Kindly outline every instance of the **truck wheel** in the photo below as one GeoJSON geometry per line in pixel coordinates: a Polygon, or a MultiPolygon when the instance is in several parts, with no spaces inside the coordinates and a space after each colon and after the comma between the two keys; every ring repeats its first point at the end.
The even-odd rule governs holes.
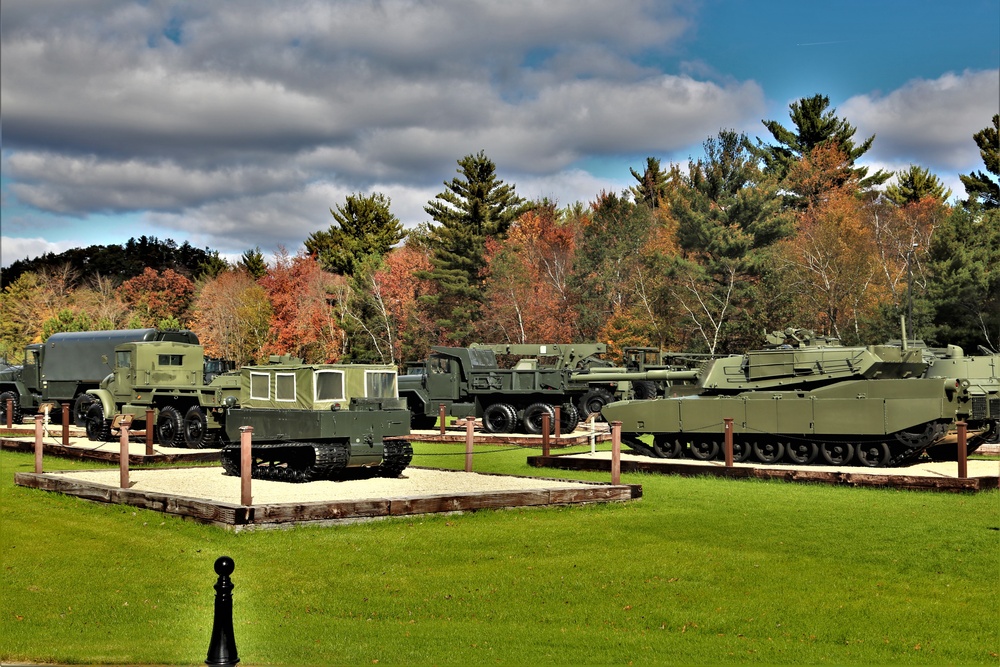
{"type": "Polygon", "coordinates": [[[92,405],[96,400],[94,396],[89,394],[81,394],[74,400],[72,409],[73,421],[75,426],[85,426],[87,422],[87,418],[89,410],[92,405]]]}
{"type": "Polygon", "coordinates": [[[11,424],[17,426],[21,424],[23,419],[23,415],[18,395],[12,391],[6,391],[0,394],[0,424],[6,426],[7,414],[7,403],[8,399],[12,399],[11,424]]]}
{"type": "Polygon", "coordinates": [[[182,447],[184,443],[184,426],[182,417],[179,411],[173,406],[166,406],[160,409],[156,425],[156,430],[157,440],[161,445],[173,447],[182,447]]]}
{"type": "Polygon", "coordinates": [[[524,425],[525,432],[531,434],[541,434],[543,425],[542,420],[542,416],[547,412],[549,415],[550,433],[554,433],[554,409],[551,405],[544,403],[535,403],[530,405],[525,409],[522,420],[524,425]]]}
{"type": "Polygon", "coordinates": [[[560,434],[568,434],[574,432],[580,421],[580,414],[576,407],[572,403],[568,402],[561,405],[560,418],[560,434]]]}
{"type": "Polygon", "coordinates": [[[90,407],[87,414],[85,427],[88,440],[100,442],[108,442],[112,441],[111,426],[111,421],[105,418],[103,408],[100,402],[95,401],[90,407]]]}
{"type": "Polygon", "coordinates": [[[579,410],[582,418],[585,419],[592,414],[600,415],[601,410],[605,405],[614,401],[614,397],[608,390],[601,388],[594,388],[585,393],[581,398],[579,404],[579,410]]]}
{"type": "Polygon", "coordinates": [[[485,408],[483,414],[483,426],[485,431],[489,433],[510,433],[515,430],[517,422],[516,412],[511,405],[504,403],[494,403],[485,408]]]}
{"type": "Polygon", "coordinates": [[[652,381],[632,381],[632,390],[634,398],[638,400],[646,400],[656,398],[657,392],[656,383],[652,381]]]}
{"type": "Polygon", "coordinates": [[[204,413],[199,406],[195,405],[189,409],[185,415],[183,423],[183,437],[185,445],[190,448],[199,449],[206,447],[212,440],[211,433],[208,428],[207,420],[204,413]]]}

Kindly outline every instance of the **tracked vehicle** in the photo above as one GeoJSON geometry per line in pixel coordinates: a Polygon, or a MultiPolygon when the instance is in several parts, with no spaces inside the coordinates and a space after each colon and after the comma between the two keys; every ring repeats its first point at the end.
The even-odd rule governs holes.
{"type": "Polygon", "coordinates": [[[239,397],[227,397],[223,425],[228,443],[221,451],[221,461],[226,474],[240,475],[240,440],[243,427],[252,427],[252,477],[274,481],[306,482],[323,479],[338,480],[361,477],[398,477],[412,460],[412,447],[405,438],[409,433],[409,414],[404,400],[398,397],[397,376],[394,366],[351,364],[320,365],[281,363],[264,366],[249,366],[241,369],[239,397]]]}
{"type": "MultiPolygon", "coordinates": [[[[921,350],[891,346],[841,347],[837,341],[814,336],[810,331],[790,329],[768,335],[769,348],[707,362],[695,375],[693,384],[673,386],[670,396],[656,400],[615,402],[601,411],[608,421],[622,421],[622,442],[638,453],[667,458],[715,459],[722,456],[725,417],[733,419],[734,460],[778,463],[879,466],[901,465],[916,460],[931,446],[941,441],[955,420],[965,419],[988,434],[1000,419],[1000,386],[995,382],[976,382],[962,375],[986,372],[956,364],[941,364],[936,374],[927,374],[931,364],[921,350]],[[638,439],[642,434],[652,434],[652,445],[638,439]]],[[[673,371],[648,371],[643,379],[682,379],[673,371]]]]}

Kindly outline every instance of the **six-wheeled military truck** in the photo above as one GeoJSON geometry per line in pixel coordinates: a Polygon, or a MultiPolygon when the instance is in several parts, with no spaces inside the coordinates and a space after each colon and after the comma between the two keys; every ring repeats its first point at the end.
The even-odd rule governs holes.
{"type": "Polygon", "coordinates": [[[229,374],[219,375],[209,385],[204,382],[205,359],[202,345],[165,341],[141,341],[119,345],[115,348],[113,372],[98,387],[87,392],[94,400],[88,409],[85,426],[89,439],[97,441],[111,440],[111,423],[113,415],[122,414],[132,416],[132,428],[141,429],[154,426],[157,441],[166,446],[200,448],[213,444],[222,433],[223,399],[239,394],[239,377],[229,374]],[[146,425],[147,410],[153,410],[154,424],[146,425]]]}
{"type": "Polygon", "coordinates": [[[222,452],[222,465],[228,474],[240,475],[240,438],[243,427],[252,427],[252,476],[261,479],[297,482],[365,476],[397,477],[410,463],[413,449],[405,438],[409,433],[409,411],[397,392],[397,373],[393,366],[365,364],[291,364],[243,367],[239,375],[239,394],[225,399],[225,410],[222,420],[228,442],[222,452]]]}
{"type": "Polygon", "coordinates": [[[46,403],[67,403],[72,405],[73,422],[83,427],[92,399],[86,392],[99,386],[112,370],[113,357],[116,346],[122,343],[140,341],[165,341],[198,344],[198,338],[193,332],[184,330],[146,329],[55,333],[43,343],[32,344],[26,347],[23,366],[7,366],[0,371],[0,422],[6,421],[7,399],[13,399],[12,421],[19,424],[24,415],[36,412],[39,406],[46,403]]]}

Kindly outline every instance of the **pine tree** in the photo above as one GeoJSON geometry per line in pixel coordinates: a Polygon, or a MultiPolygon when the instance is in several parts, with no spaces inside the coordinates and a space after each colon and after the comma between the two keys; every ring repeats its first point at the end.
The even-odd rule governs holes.
{"type": "Polygon", "coordinates": [[[1000,114],[994,114],[992,121],[992,127],[988,127],[973,135],[986,168],[993,178],[979,171],[966,175],[960,175],[968,196],[967,205],[972,205],[977,202],[985,209],[994,209],[1000,207],[1000,186],[996,180],[1000,175],[1000,114]]]}
{"type": "Polygon", "coordinates": [[[951,190],[946,188],[937,176],[930,173],[930,171],[916,165],[910,165],[908,169],[896,172],[897,182],[888,186],[885,191],[886,197],[898,206],[904,206],[911,203],[916,203],[927,197],[943,202],[951,196],[951,190]]]}
{"type": "Polygon", "coordinates": [[[330,225],[329,230],[313,232],[305,242],[306,250],[316,256],[322,268],[331,272],[349,276],[353,275],[364,258],[369,255],[383,256],[404,237],[401,221],[390,212],[391,199],[380,192],[366,196],[355,194],[348,195],[344,204],[329,210],[338,225],[330,225]]]}
{"type": "Polygon", "coordinates": [[[262,253],[258,245],[255,248],[245,251],[242,255],[239,266],[245,270],[254,280],[258,280],[267,274],[268,269],[262,253]]]}
{"type": "Polygon", "coordinates": [[[458,161],[460,177],[445,182],[446,189],[425,206],[425,210],[438,225],[433,228],[428,240],[432,253],[433,269],[421,278],[429,279],[437,285],[437,294],[424,296],[424,301],[433,312],[441,337],[461,342],[468,336],[478,315],[482,296],[482,272],[485,267],[485,241],[489,237],[503,238],[511,224],[521,214],[532,207],[516,194],[514,186],[505,184],[497,178],[495,165],[481,150],[476,156],[468,155],[458,161]]]}
{"type": "MultiPolygon", "coordinates": [[[[856,129],[845,120],[836,116],[836,109],[828,109],[830,99],[826,96],[818,94],[808,98],[803,98],[790,104],[790,116],[795,129],[791,130],[774,120],[761,121],[778,144],[769,146],[758,139],[757,146],[747,145],[754,155],[763,161],[765,173],[776,176],[781,181],[787,176],[793,164],[810,153],[816,147],[833,142],[847,158],[847,163],[843,165],[844,181],[851,177],[857,180],[859,189],[867,190],[883,183],[890,178],[891,174],[880,170],[869,176],[867,167],[855,167],[856,160],[869,150],[874,140],[874,134],[856,146],[853,139],[856,129]]],[[[794,194],[786,199],[789,205],[799,206],[803,203],[794,194]]]]}
{"type": "Polygon", "coordinates": [[[661,169],[659,159],[647,156],[646,167],[641,174],[634,169],[630,168],[630,172],[637,181],[638,185],[631,187],[630,191],[638,202],[644,203],[650,208],[657,208],[665,204],[670,185],[671,178],[676,170],[672,172],[667,172],[661,169]]]}

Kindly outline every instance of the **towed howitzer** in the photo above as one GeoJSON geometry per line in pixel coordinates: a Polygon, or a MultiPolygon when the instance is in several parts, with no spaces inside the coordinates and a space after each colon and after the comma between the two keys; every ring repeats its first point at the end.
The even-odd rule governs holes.
{"type": "MultiPolygon", "coordinates": [[[[981,386],[951,375],[925,375],[931,364],[920,349],[903,349],[893,346],[843,347],[838,341],[815,337],[806,330],[791,329],[768,336],[771,347],[706,362],[693,385],[673,387],[668,397],[654,400],[617,402],[604,407],[603,414],[608,421],[622,421],[622,441],[636,452],[666,458],[713,459],[721,455],[725,418],[732,418],[734,460],[775,463],[785,458],[801,466],[821,460],[830,465],[860,464],[866,466],[899,465],[917,459],[927,448],[939,441],[957,418],[972,418],[995,429],[1000,412],[996,385],[981,386]],[[653,435],[652,446],[638,439],[644,433],[653,435]],[[973,405],[973,398],[980,389],[983,395],[973,405]]],[[[940,370],[960,373],[959,367],[940,370]]]]}

